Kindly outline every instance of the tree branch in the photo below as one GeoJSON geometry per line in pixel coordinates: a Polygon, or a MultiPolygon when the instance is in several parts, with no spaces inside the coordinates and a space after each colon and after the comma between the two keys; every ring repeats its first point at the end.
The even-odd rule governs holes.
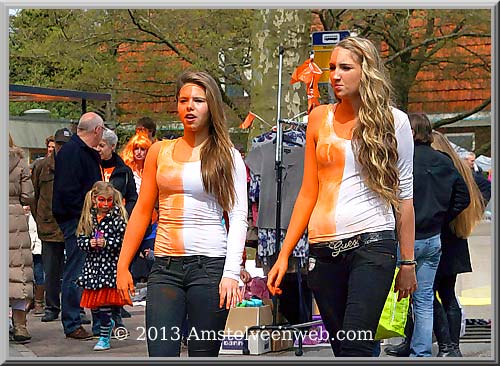
{"type": "Polygon", "coordinates": [[[472,110],[461,114],[459,114],[453,117],[440,120],[434,123],[432,127],[435,129],[461,120],[480,111],[490,104],[491,102],[491,97],[486,100],[480,105],[472,110]]]}

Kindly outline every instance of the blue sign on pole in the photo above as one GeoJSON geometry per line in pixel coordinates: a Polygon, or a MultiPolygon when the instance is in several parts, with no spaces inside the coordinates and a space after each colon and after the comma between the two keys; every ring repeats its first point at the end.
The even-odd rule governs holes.
{"type": "Polygon", "coordinates": [[[345,30],[343,31],[334,31],[312,32],[312,45],[322,45],[329,46],[327,45],[333,46],[339,43],[343,39],[350,36],[350,30],[345,30]]]}

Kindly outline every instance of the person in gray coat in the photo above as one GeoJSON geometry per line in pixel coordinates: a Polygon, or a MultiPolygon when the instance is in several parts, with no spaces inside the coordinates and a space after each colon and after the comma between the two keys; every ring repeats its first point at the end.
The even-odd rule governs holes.
{"type": "Polygon", "coordinates": [[[12,308],[13,340],[22,343],[28,342],[31,338],[26,325],[27,308],[33,296],[33,277],[31,243],[28,227],[28,223],[22,205],[31,205],[34,197],[33,187],[30,177],[30,171],[22,150],[14,145],[12,138],[9,133],[9,303],[12,308]]]}

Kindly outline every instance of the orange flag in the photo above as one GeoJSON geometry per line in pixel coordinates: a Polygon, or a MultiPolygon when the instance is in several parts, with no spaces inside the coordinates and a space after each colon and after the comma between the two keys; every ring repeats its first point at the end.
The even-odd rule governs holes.
{"type": "Polygon", "coordinates": [[[308,114],[316,106],[320,105],[318,98],[319,96],[319,92],[318,85],[319,79],[323,72],[320,67],[313,62],[312,58],[308,58],[303,64],[296,68],[291,77],[290,85],[300,81],[306,84],[308,100],[308,114]]]}
{"type": "Polygon", "coordinates": [[[239,128],[244,129],[248,128],[252,125],[253,121],[255,118],[256,117],[254,113],[251,112],[250,111],[244,121],[240,124],[239,128]]]}

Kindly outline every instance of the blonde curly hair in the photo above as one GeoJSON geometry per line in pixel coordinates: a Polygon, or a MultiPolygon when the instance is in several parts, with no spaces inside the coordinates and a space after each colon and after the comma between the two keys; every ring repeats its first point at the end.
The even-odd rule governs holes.
{"type": "Polygon", "coordinates": [[[398,211],[399,201],[398,197],[399,189],[399,171],[397,167],[398,158],[397,143],[395,132],[394,117],[392,113],[392,100],[393,90],[383,62],[378,51],[372,42],[360,37],[348,37],[339,42],[337,46],[350,51],[355,59],[361,66],[361,76],[359,89],[361,104],[358,114],[359,121],[353,130],[352,142],[357,161],[361,167],[361,173],[367,186],[398,211]]]}

